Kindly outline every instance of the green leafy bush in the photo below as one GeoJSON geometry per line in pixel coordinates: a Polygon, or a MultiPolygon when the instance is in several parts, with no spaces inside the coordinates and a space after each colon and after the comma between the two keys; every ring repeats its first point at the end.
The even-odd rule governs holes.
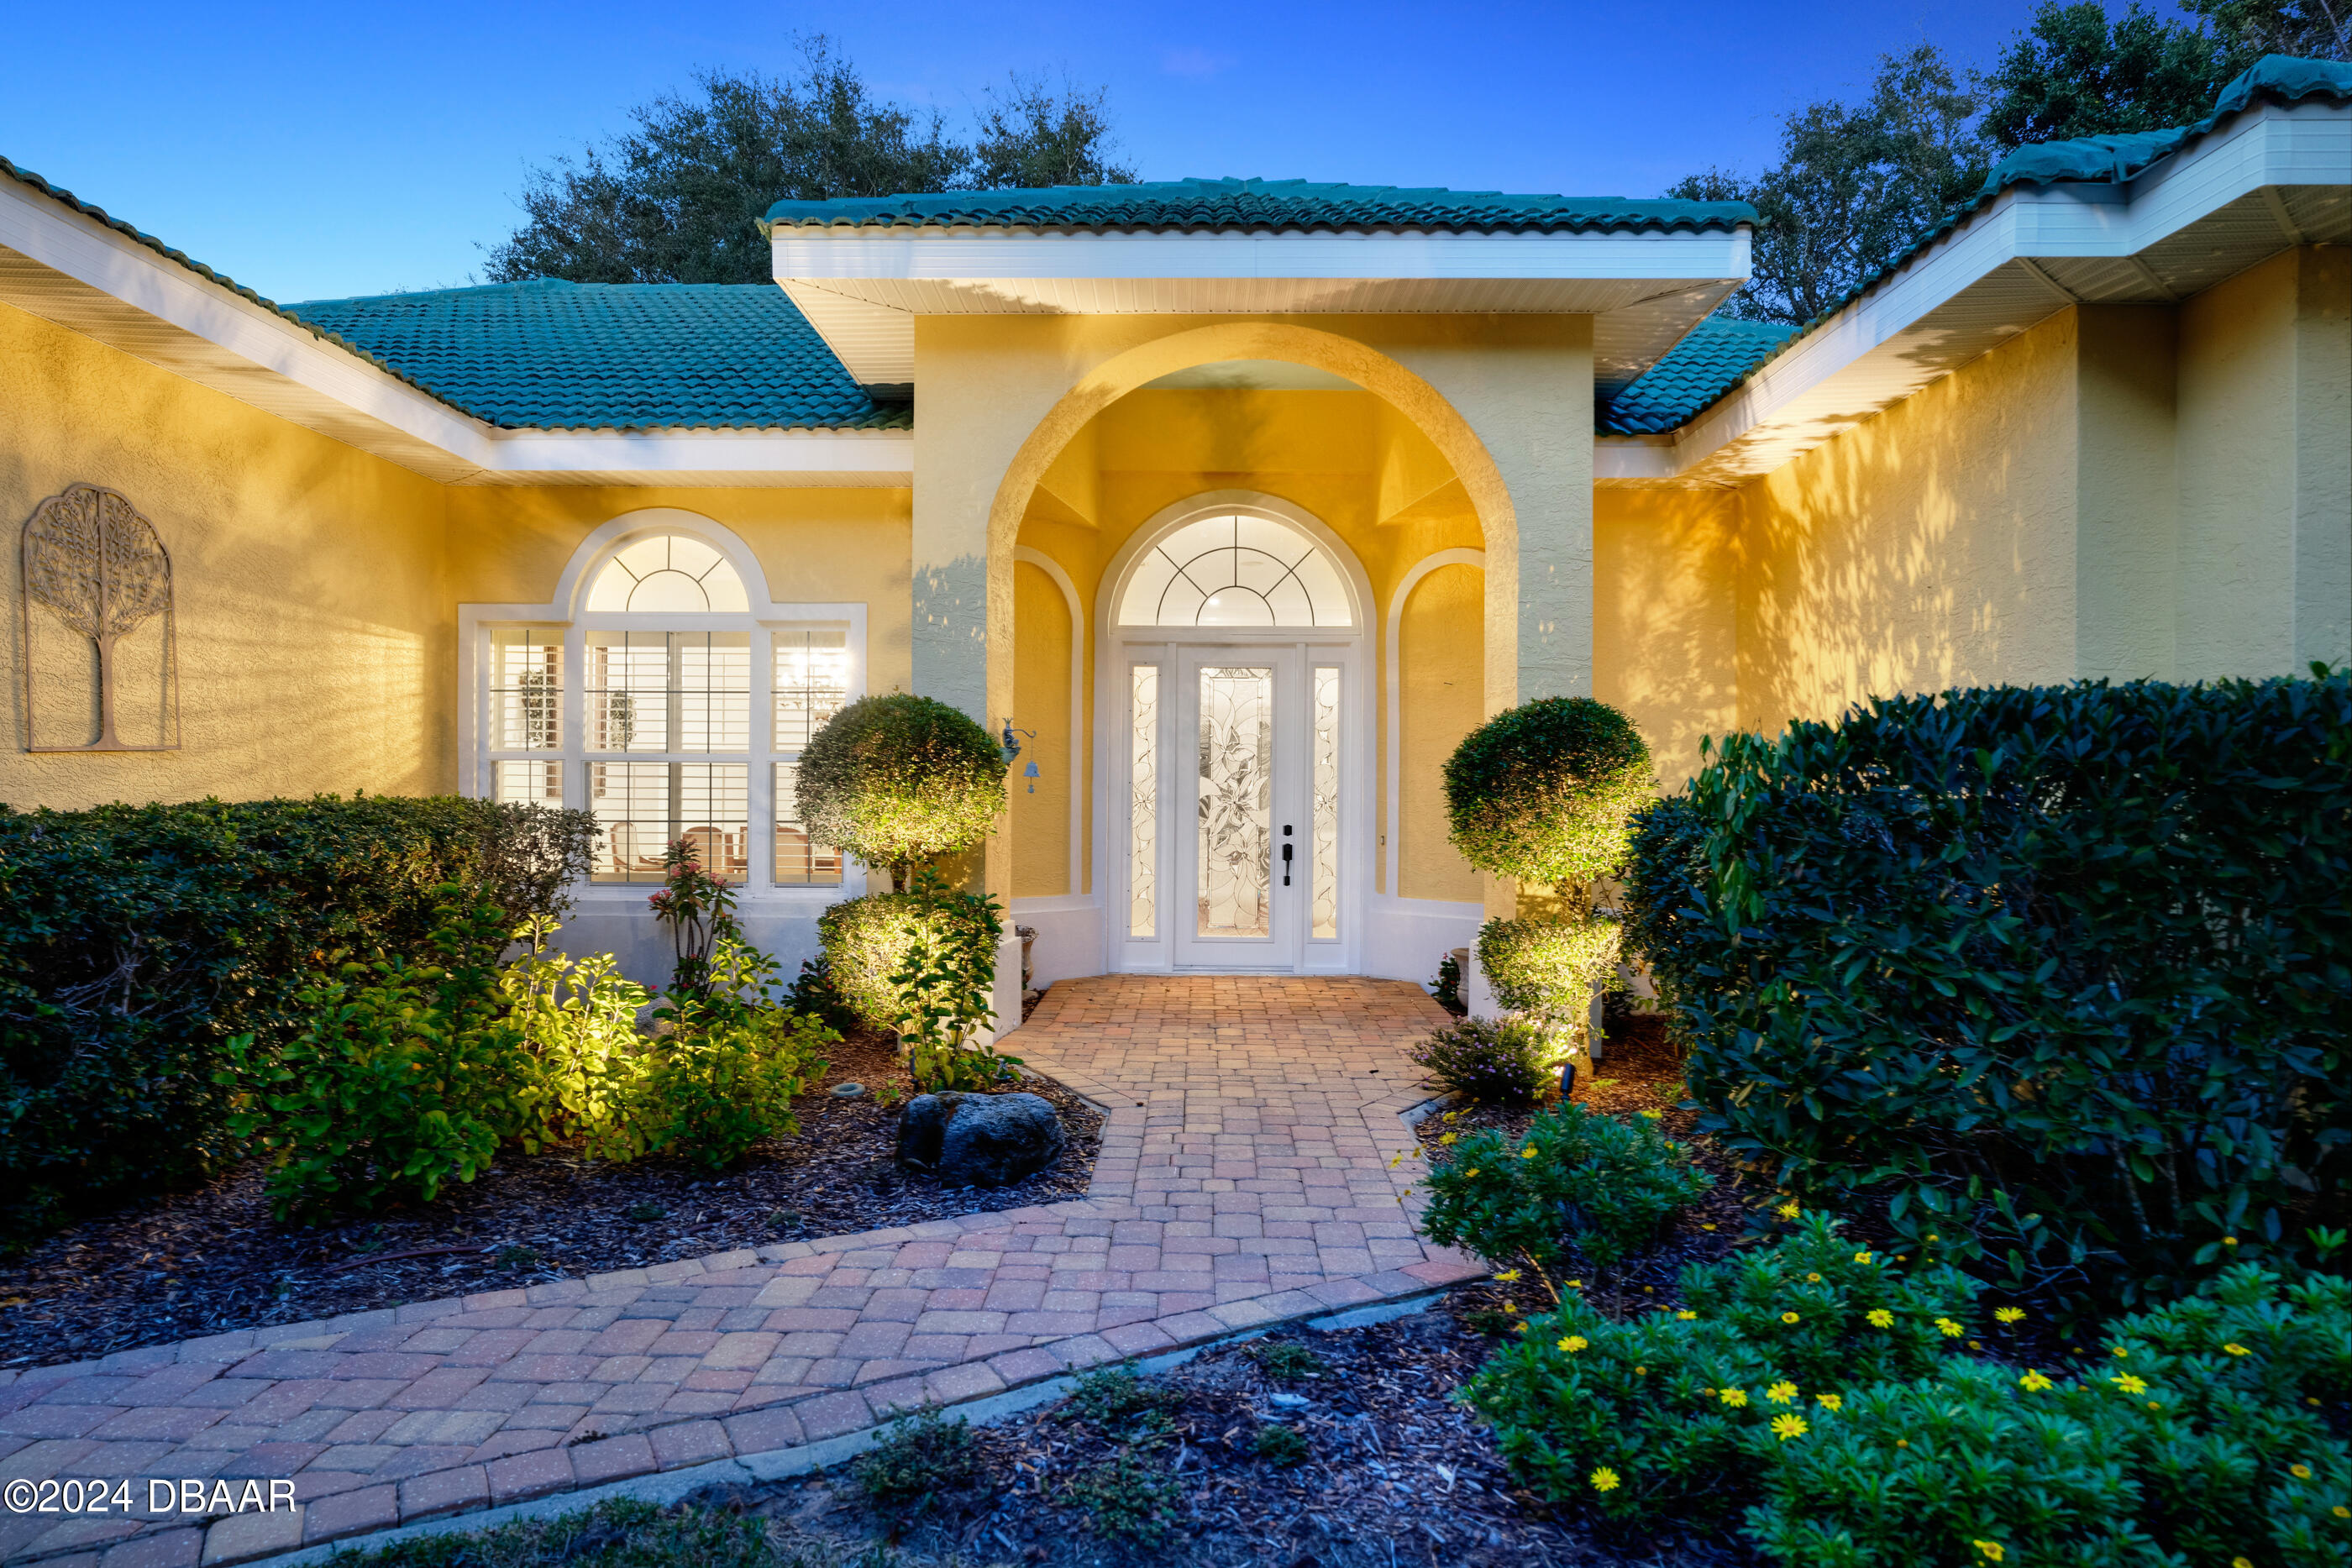
{"type": "Polygon", "coordinates": [[[1612,1263],[1649,1240],[1667,1217],[1707,1190],[1713,1181],[1647,1117],[1621,1121],[1571,1103],[1537,1115],[1517,1145],[1489,1129],[1464,1138],[1427,1178],[1431,1200],[1421,1222],[1423,1234],[1444,1245],[1464,1247],[1494,1262],[1528,1260],[1548,1275],[1556,1272],[1571,1240],[1596,1264],[1612,1263]]]}
{"type": "Polygon", "coordinates": [[[563,913],[565,888],[586,871],[595,827],[590,814],[474,800],[369,797],[100,807],[78,812],[0,810],[0,1248],[27,1242],[41,1230],[132,1190],[151,1191],[194,1179],[238,1152],[226,1128],[229,1092],[217,1079],[225,1040],[248,1034],[265,1050],[291,1041],[310,1020],[302,997],[327,952],[379,950],[423,962],[436,925],[436,886],[460,882],[515,915],[563,913]]]}
{"type": "Polygon", "coordinates": [[[527,1118],[520,1136],[527,1149],[576,1140],[590,1158],[625,1160],[643,1153],[645,1144],[631,1105],[644,1045],[636,1017],[652,997],[646,989],[618,976],[615,959],[609,953],[575,960],[546,946],[554,930],[552,920],[535,916],[520,931],[527,950],[500,974],[500,987],[509,1018],[520,1033],[526,1065],[519,1096],[527,1118]]]}
{"type": "Polygon", "coordinates": [[[835,846],[892,874],[894,888],[904,888],[916,863],[977,845],[989,832],[1004,805],[1005,760],[998,742],[960,709],[928,697],[896,693],[866,697],[843,708],[812,737],[798,764],[796,807],[814,841],[835,846]]]}
{"type": "Polygon", "coordinates": [[[1613,974],[1621,949],[1622,929],[1619,921],[1601,915],[1579,918],[1490,920],[1480,928],[1476,955],[1498,1004],[1505,1009],[1533,1014],[1579,1045],[1589,1046],[1591,998],[1603,978],[1613,974]]]}
{"type": "Polygon", "coordinates": [[[1990,689],[1875,701],[1834,724],[1796,722],[1777,740],[1734,736],[1682,793],[1644,815],[1629,885],[1632,939],[1648,957],[1688,1047],[1688,1082],[1713,1130],[1775,1180],[1843,1206],[1874,1197],[1913,1242],[1931,1229],[2010,1284],[2124,1303],[2179,1294],[2230,1256],[2299,1260],[2310,1228],[2340,1224],[2352,1182],[2352,674],[2310,679],[1990,689]]]}
{"type": "Polygon", "coordinates": [[[341,1207],[372,1208],[393,1197],[431,1201],[449,1181],[468,1182],[490,1163],[502,1139],[522,1130],[529,1115],[520,1092],[529,1074],[520,1029],[505,1014],[496,964],[510,936],[501,913],[490,905],[459,904],[463,889],[446,884],[441,923],[427,940],[432,962],[390,957],[344,965],[301,993],[312,1014],[310,1026],[279,1051],[267,1052],[248,1035],[228,1041],[221,1081],[237,1092],[230,1132],[254,1140],[274,1158],[266,1190],[279,1217],[316,1218],[341,1207]]]}
{"type": "Polygon", "coordinates": [[[1408,1057],[1437,1083],[1481,1102],[1523,1105],[1539,1098],[1551,1081],[1561,1043],[1537,1023],[1523,1019],[1466,1019],[1433,1032],[1409,1051],[1408,1057]]]}
{"type": "Polygon", "coordinates": [[[894,977],[905,971],[909,956],[920,943],[936,958],[944,952],[976,969],[984,963],[992,975],[1003,923],[992,900],[965,893],[905,893],[870,894],[830,906],[819,917],[818,927],[831,982],[841,1001],[863,1026],[880,1030],[897,1030],[906,1017],[906,999],[894,977]]]}
{"type": "Polygon", "coordinates": [[[1876,1568],[2015,1563],[2149,1563],[2337,1564],[2352,1560],[2352,1453],[2322,1415],[2352,1394],[2352,1285],[2326,1276],[2289,1289],[2260,1269],[2244,1265],[2222,1274],[2210,1292],[2110,1326],[2109,1354],[2081,1369],[2024,1372],[1966,1357],[1948,1359],[1930,1378],[1877,1384],[1849,1396],[1837,1412],[1818,1412],[1803,1437],[1777,1445],[1762,1472],[1763,1501],[1748,1514],[1748,1534],[1780,1562],[1876,1568]]]}
{"type": "Polygon", "coordinates": [[[1810,1428],[1864,1386],[1927,1374],[1960,1346],[1977,1288],[1964,1274],[1937,1264],[1904,1271],[1889,1259],[1843,1238],[1832,1221],[1809,1218],[1777,1243],[1724,1262],[1685,1269],[1681,1280],[1685,1306],[1613,1322],[1571,1293],[1557,1312],[1530,1319],[1523,1337],[1500,1348],[1465,1387],[1470,1405],[1494,1427],[1500,1451],[1528,1488],[1555,1501],[1587,1500],[1616,1518],[1706,1517],[1743,1501],[1754,1488],[1753,1458],[1785,1446],[1773,1423],[1791,1417],[1810,1428]]]}
{"type": "Polygon", "coordinates": [[[839,1038],[817,1019],[776,1009],[767,1003],[776,967],[772,958],[722,931],[706,970],[708,994],[674,993],[656,1019],[670,1027],[649,1042],[642,1055],[642,1075],[626,1097],[644,1145],[650,1152],[691,1158],[710,1170],[721,1169],[741,1158],[756,1142],[791,1134],[799,1126],[791,1105],[825,1070],[822,1053],[839,1038]]]}
{"type": "Polygon", "coordinates": [[[1652,779],[1648,748],[1629,719],[1607,705],[1588,697],[1549,697],[1521,705],[1489,720],[1462,741],[1444,766],[1443,776],[1453,843],[1472,864],[1498,875],[1557,884],[1586,884],[1612,874],[1622,861],[1632,814],[1648,800],[1652,779]]]}

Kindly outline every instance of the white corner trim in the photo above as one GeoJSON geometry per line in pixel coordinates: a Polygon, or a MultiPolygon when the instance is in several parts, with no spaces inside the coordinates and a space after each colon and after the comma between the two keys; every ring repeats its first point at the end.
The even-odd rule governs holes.
{"type": "Polygon", "coordinates": [[[1084,808],[1086,622],[1080,597],[1071,578],[1059,563],[1032,547],[1015,546],[1014,560],[1030,564],[1043,570],[1060,590],[1069,616],[1072,644],[1070,665],[1068,788],[1068,895],[1084,896],[1084,855],[1086,811],[1084,808]]]}
{"type": "Polygon", "coordinates": [[[1400,898],[1402,739],[1401,735],[1401,627],[1402,612],[1412,591],[1427,575],[1447,565],[1468,565],[1485,570],[1486,558],[1483,549],[1458,548],[1434,552],[1417,562],[1403,575],[1391,599],[1383,635],[1383,661],[1386,700],[1386,739],[1384,767],[1386,789],[1384,879],[1386,897],[1400,898]]]}

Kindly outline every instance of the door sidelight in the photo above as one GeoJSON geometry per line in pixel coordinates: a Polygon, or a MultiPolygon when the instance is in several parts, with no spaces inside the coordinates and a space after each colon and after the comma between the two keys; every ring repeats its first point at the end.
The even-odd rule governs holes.
{"type": "Polygon", "coordinates": [[[1281,846],[1281,859],[1283,866],[1282,885],[1291,886],[1291,867],[1294,856],[1294,846],[1288,841],[1293,832],[1293,827],[1286,823],[1282,830],[1285,840],[1281,846]]]}

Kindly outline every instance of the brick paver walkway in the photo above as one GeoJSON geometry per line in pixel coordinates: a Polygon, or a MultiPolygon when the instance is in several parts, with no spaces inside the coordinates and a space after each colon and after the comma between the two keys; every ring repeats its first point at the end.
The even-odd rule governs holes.
{"type": "Polygon", "coordinates": [[[1412,1139],[1397,1114],[1420,1099],[1403,1048],[1444,1018],[1417,986],[1357,979],[1115,977],[1057,984],[1008,1049],[1108,1107],[1108,1122],[1087,1198],[230,1334],[0,1377],[0,1480],[130,1481],[133,1512],[68,1515],[0,1511],[0,1559],[130,1568],[231,1563],[411,1521],[854,1433],[913,1405],[957,1402],[1135,1354],[1148,1354],[1271,1322],[1419,1293],[1481,1271],[1461,1257],[1418,1241],[1398,1200],[1411,1176],[1389,1163],[1412,1139]],[[148,1513],[150,1479],[195,1486],[215,1512],[198,1523],[148,1513]],[[301,1509],[262,1511],[272,1480],[290,1480],[301,1509]]]}

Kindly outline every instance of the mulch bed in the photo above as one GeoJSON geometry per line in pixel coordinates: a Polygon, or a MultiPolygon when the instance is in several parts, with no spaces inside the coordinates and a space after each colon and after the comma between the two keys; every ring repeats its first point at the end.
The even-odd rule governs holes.
{"type": "Polygon", "coordinates": [[[1171,1372],[1139,1381],[1150,1405],[1118,1416],[1087,1413],[1083,1396],[972,1433],[975,1473],[914,1511],[876,1511],[850,1470],[704,1497],[699,1503],[771,1519],[779,1545],[829,1544],[843,1561],[877,1538],[893,1542],[912,1563],[1087,1565],[1146,1561],[1170,1568],[1392,1568],[1396,1565],[1642,1564],[1663,1568],[1740,1568],[1758,1561],[1735,1540],[1627,1533],[1584,1510],[1555,1511],[1517,1489],[1500,1461],[1489,1435],[1453,1396],[1491,1350],[1476,1300],[1458,1291],[1435,1308],[1383,1324],[1324,1333],[1308,1330],[1211,1351],[1171,1372]],[[1124,1454],[1147,1485],[1164,1487],[1157,1542],[1118,1535],[1085,1494],[1112,1473],[1124,1454]],[[1279,1425],[1305,1438],[1304,1458],[1286,1465],[1260,1456],[1260,1433],[1279,1425]],[[1308,1375],[1280,1376],[1280,1356],[1303,1350],[1319,1367],[1308,1375]]]}
{"type": "Polygon", "coordinates": [[[796,1104],[801,1132],[759,1147],[737,1168],[716,1175],[679,1160],[598,1165],[557,1149],[532,1157],[510,1149],[488,1173],[435,1202],[318,1227],[280,1226],[270,1218],[259,1164],[242,1166],[203,1187],[75,1225],[19,1259],[0,1259],[0,1369],[70,1362],[150,1344],[706,1255],[1083,1197],[1089,1183],[1104,1118],[1092,1105],[1049,1078],[1023,1085],[1055,1103],[1070,1140],[1059,1163],[1016,1185],[998,1189],[954,1188],[894,1162],[898,1109],[877,1104],[873,1092],[889,1082],[912,1092],[893,1042],[861,1035],[836,1047],[824,1081],[796,1104]],[[866,1097],[840,1101],[823,1092],[845,1080],[865,1084],[866,1097]]]}

